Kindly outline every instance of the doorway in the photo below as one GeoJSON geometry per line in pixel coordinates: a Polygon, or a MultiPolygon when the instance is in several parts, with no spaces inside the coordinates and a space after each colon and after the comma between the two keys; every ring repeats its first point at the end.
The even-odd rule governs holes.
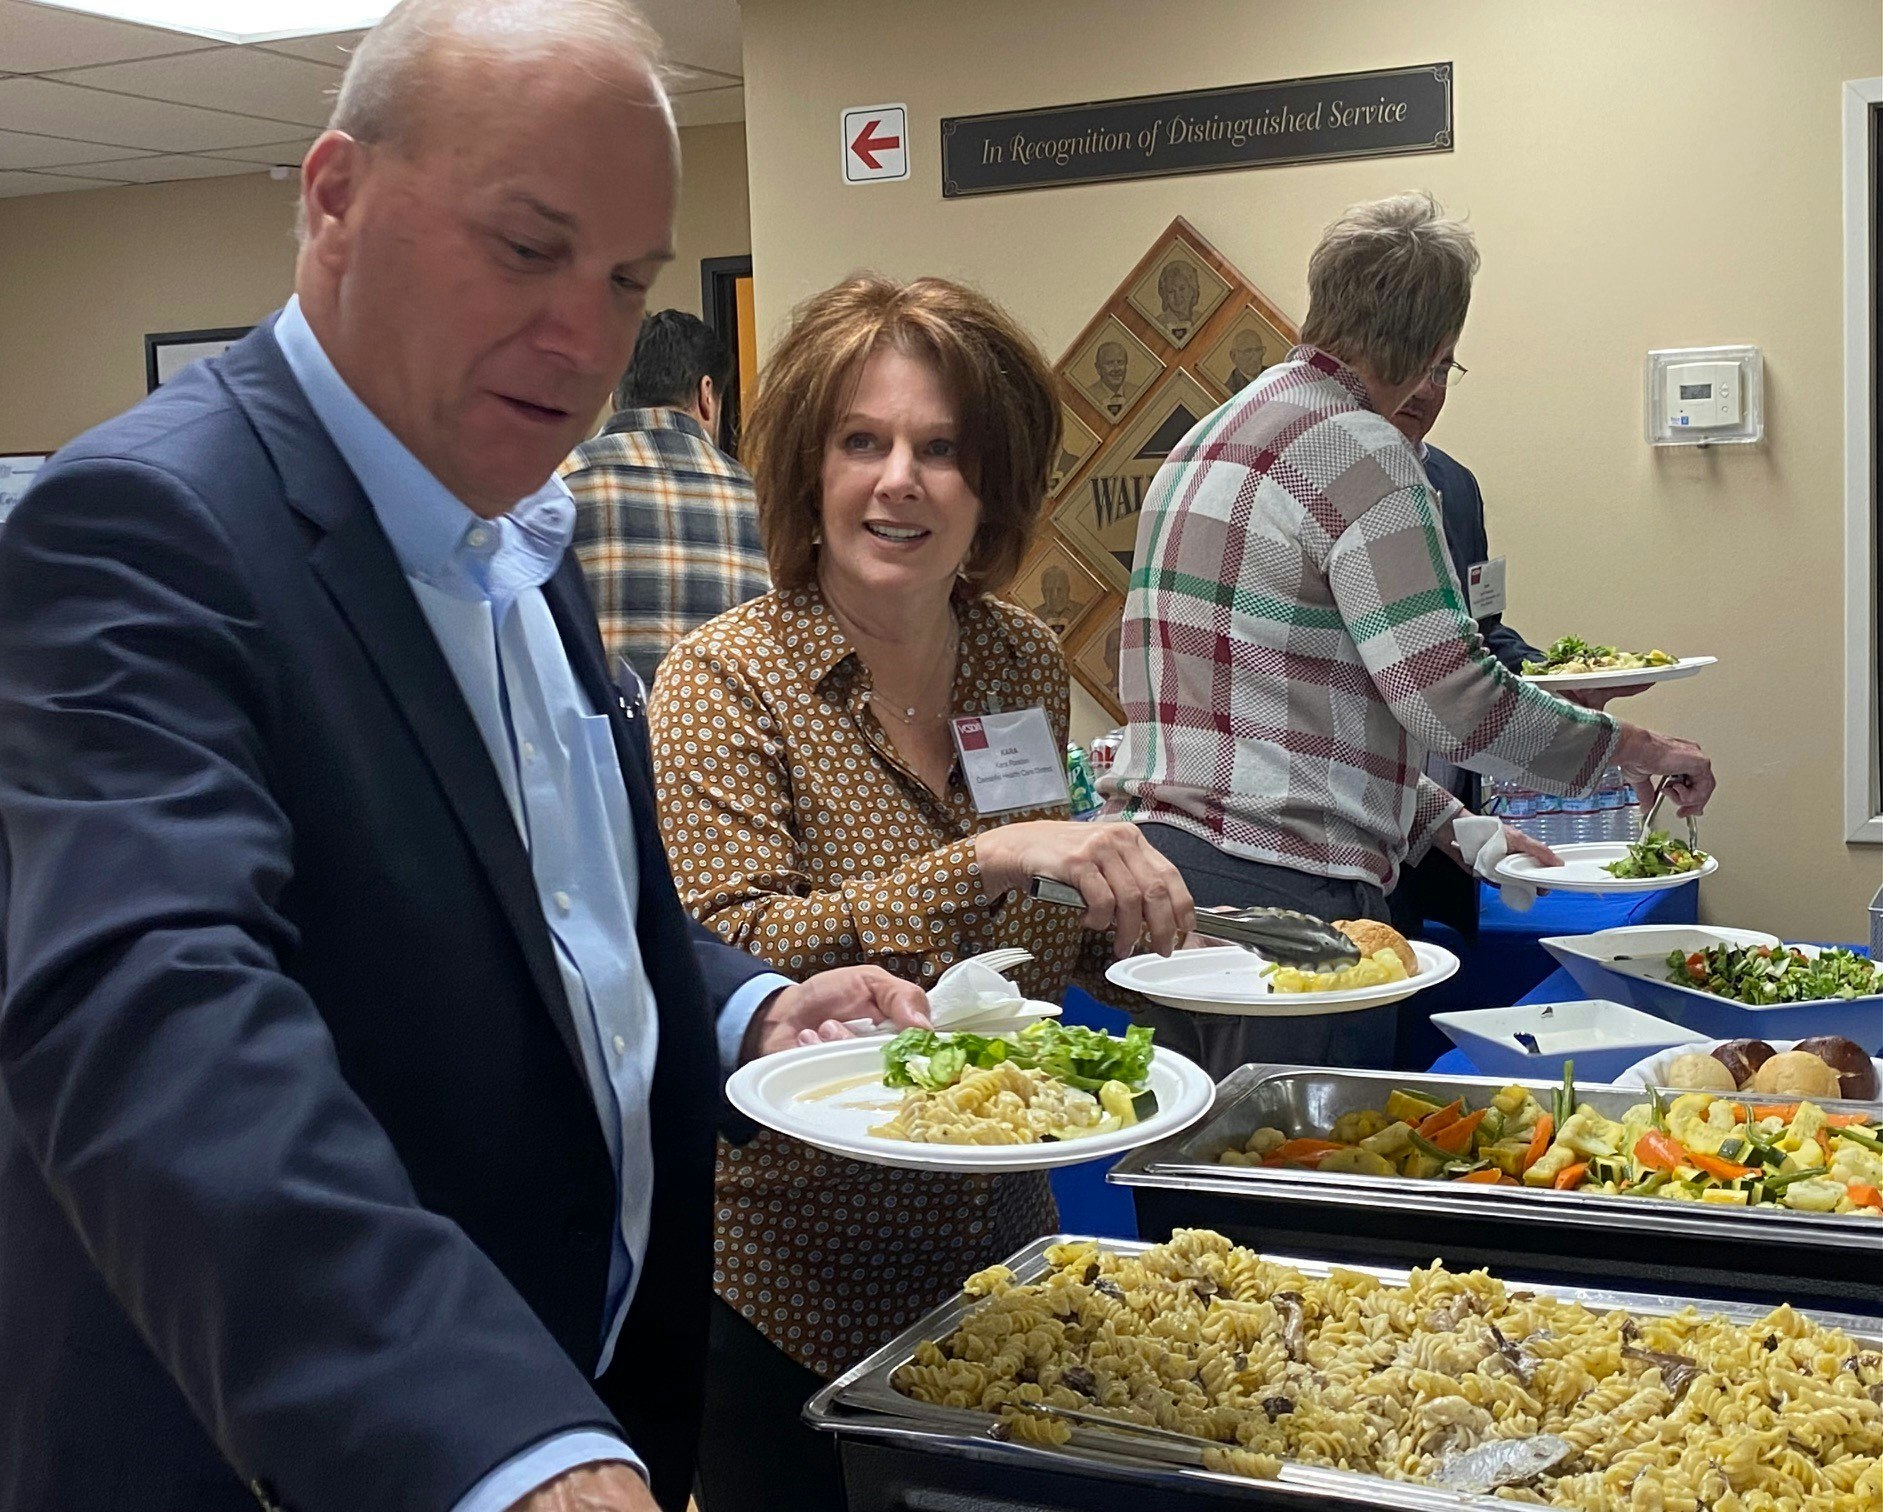
{"type": "Polygon", "coordinates": [[[754,391],[757,379],[756,327],[751,256],[702,259],[701,266],[703,319],[735,354],[733,377],[724,399],[721,446],[736,458],[740,440],[743,397],[754,391]]]}

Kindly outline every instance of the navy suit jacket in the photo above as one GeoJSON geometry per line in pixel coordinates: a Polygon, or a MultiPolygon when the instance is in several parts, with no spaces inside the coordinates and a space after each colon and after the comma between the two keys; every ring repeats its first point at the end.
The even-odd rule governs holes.
{"type": "Polygon", "coordinates": [[[508,1456],[561,1429],[620,1426],[649,1465],[664,1505],[683,1506],[694,1459],[710,1280],[710,1181],[720,1096],[713,1013],[763,966],[693,926],[678,904],[658,837],[646,744],[609,684],[593,616],[572,555],[544,590],[581,684],[613,718],[640,854],[639,941],[659,1005],[652,1236],[613,1369],[595,1385],[617,1185],[523,846],[473,719],[365,496],[303,399],[268,325],[61,452],[0,532],[0,876],[0,1508],[8,1512],[213,1512],[240,1507],[441,1512],[508,1456]]]}
{"type": "MultiPolygon", "coordinates": [[[[1476,935],[1478,916],[1478,880],[1442,855],[1432,854],[1404,871],[1391,899],[1395,922],[1408,933],[1415,931],[1422,919],[1438,920],[1453,926],[1468,938],[1476,935]]],[[[1442,528],[1460,587],[1465,587],[1469,567],[1490,557],[1482,493],[1473,472],[1428,442],[1423,463],[1429,482],[1440,494],[1442,528]]],[[[1497,615],[1478,620],[1478,628],[1493,656],[1515,673],[1525,659],[1539,660],[1543,655],[1497,615]]],[[[1453,766],[1445,787],[1475,812],[1482,807],[1482,780],[1474,773],[1453,766]]]]}

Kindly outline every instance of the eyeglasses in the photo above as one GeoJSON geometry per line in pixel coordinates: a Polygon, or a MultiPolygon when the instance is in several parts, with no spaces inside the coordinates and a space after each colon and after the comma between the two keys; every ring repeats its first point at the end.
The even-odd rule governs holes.
{"type": "Polygon", "coordinates": [[[1469,370],[1454,360],[1448,359],[1432,367],[1428,375],[1429,381],[1441,388],[1455,386],[1462,381],[1469,370]]]}

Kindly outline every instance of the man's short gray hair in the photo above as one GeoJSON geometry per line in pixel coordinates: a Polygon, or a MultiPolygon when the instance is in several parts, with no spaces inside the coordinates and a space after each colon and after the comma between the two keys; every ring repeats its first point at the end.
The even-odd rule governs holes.
{"type": "Polygon", "coordinates": [[[662,65],[660,40],[633,0],[403,0],[360,41],[346,69],[328,126],[366,143],[411,141],[428,105],[434,58],[441,45],[466,44],[513,56],[568,44],[600,44],[639,58],[660,79],[662,65]]]}
{"type": "Polygon", "coordinates": [[[1366,364],[1384,384],[1401,384],[1419,373],[1462,328],[1468,310],[1472,281],[1481,261],[1473,235],[1460,218],[1448,216],[1431,194],[1417,192],[1354,205],[1327,227],[1309,262],[1309,308],[1301,339],[1346,362],[1366,364]]]}

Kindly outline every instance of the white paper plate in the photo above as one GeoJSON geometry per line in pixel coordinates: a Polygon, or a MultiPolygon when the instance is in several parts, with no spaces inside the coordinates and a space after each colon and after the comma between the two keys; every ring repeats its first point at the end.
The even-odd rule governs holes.
{"type": "Polygon", "coordinates": [[[1178,1133],[1209,1110],[1216,1090],[1207,1072],[1183,1056],[1159,1047],[1154,1053],[1147,1081],[1157,1100],[1157,1113],[1135,1125],[1106,1134],[1052,1143],[1003,1146],[962,1146],[918,1143],[871,1135],[870,1128],[888,1121],[900,1105],[903,1091],[881,1085],[883,1041],[875,1039],[841,1041],[794,1048],[747,1063],[728,1080],[727,1093],[735,1108],[766,1127],[826,1151],[869,1163],[918,1169],[993,1172],[1048,1169],[1120,1153],[1178,1133]]]}
{"type": "Polygon", "coordinates": [[[1539,687],[1560,691],[1583,689],[1597,690],[1609,688],[1644,685],[1687,678],[1716,663],[1718,658],[1708,656],[1682,658],[1668,666],[1572,674],[1549,674],[1525,676],[1523,680],[1539,687]]]}
{"type": "MultiPolygon", "coordinates": [[[[1616,1080],[1619,1085],[1668,1087],[1664,1076],[1673,1060],[1686,1053],[1708,1053],[1729,1041],[1721,1039],[1699,1041],[1649,1056],[1622,1073],[1616,1080]]],[[[1769,1040],[1765,1041],[1776,1053],[1793,1049],[1799,1041],[1793,1039],[1769,1040]]],[[[1883,1059],[1874,1060],[1880,1081],[1883,1082],[1883,1059]]]]}
{"type": "Polygon", "coordinates": [[[1499,876],[1535,887],[1567,892],[1590,893],[1644,893],[1665,891],[1694,883],[1719,870],[1717,859],[1710,854],[1698,870],[1666,877],[1623,879],[1608,874],[1603,868],[1627,855],[1629,847],[1625,842],[1581,842],[1552,847],[1565,864],[1560,867],[1549,867],[1526,855],[1508,855],[1495,867],[1499,876]]]}
{"type": "Polygon", "coordinates": [[[1198,1013],[1258,1017],[1303,1017],[1357,1011],[1400,1001],[1453,976],[1459,968],[1458,958],[1443,948],[1423,942],[1411,942],[1420,967],[1413,977],[1369,988],[1333,992],[1276,993],[1265,971],[1270,962],[1260,955],[1235,945],[1175,951],[1170,957],[1144,953],[1113,964],[1106,971],[1107,980],[1161,1004],[1198,1013]]]}

